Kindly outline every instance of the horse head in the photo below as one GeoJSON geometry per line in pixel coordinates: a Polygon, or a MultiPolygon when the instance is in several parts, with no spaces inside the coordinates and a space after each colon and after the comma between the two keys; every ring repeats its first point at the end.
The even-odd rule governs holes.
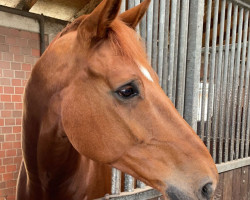
{"type": "Polygon", "coordinates": [[[48,102],[55,92],[58,96],[57,106],[59,111],[59,125],[62,131],[79,154],[95,161],[109,165],[133,176],[160,191],[166,198],[175,199],[193,199],[204,200],[211,199],[218,181],[218,175],[216,167],[206,147],[190,126],[183,119],[160,87],[157,75],[153,70],[148,61],[140,39],[134,29],[146,11],[151,0],[146,0],[139,5],[119,15],[121,0],[103,0],[91,14],[82,16],[63,32],[49,47],[32,73],[39,77],[37,81],[43,89],[38,92],[46,91],[48,102]]]}

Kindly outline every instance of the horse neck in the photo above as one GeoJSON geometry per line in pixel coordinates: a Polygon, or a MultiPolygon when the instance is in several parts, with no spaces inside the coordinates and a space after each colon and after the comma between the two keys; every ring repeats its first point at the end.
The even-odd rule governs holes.
{"type": "MultiPolygon", "coordinates": [[[[77,199],[81,199],[85,196],[92,199],[93,198],[100,197],[110,192],[111,170],[109,166],[103,165],[95,162],[79,154],[72,146],[62,128],[60,114],[60,91],[52,93],[52,92],[45,89],[43,81],[39,81],[39,77],[36,77],[36,72],[34,72],[33,77],[29,82],[26,89],[23,123],[23,146],[24,158],[28,174],[27,174],[30,181],[40,185],[46,190],[59,188],[56,195],[64,194],[63,199],[68,196],[69,199],[74,199],[73,196],[77,199]],[[72,188],[72,185],[78,185],[78,187],[72,188]],[[94,185],[100,185],[97,187],[89,187],[94,185]]],[[[61,199],[57,196],[56,199],[61,199]]],[[[49,194],[43,194],[46,196],[49,194]]]]}

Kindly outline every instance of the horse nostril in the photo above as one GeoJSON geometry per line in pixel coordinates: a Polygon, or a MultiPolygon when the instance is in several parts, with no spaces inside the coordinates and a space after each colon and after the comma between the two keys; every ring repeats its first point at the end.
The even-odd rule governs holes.
{"type": "Polygon", "coordinates": [[[202,187],[201,191],[202,197],[203,197],[207,200],[211,199],[211,198],[213,194],[214,190],[212,186],[212,183],[208,183],[202,187]]]}

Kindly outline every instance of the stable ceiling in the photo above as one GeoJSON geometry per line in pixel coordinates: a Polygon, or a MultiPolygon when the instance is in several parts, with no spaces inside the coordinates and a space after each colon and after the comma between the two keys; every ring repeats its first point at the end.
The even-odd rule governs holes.
{"type": "Polygon", "coordinates": [[[95,6],[96,7],[101,1],[102,0],[0,0],[0,5],[1,5],[22,10],[32,12],[30,13],[42,14],[46,16],[67,21],[71,21],[81,15],[84,14],[91,12],[95,6]]]}

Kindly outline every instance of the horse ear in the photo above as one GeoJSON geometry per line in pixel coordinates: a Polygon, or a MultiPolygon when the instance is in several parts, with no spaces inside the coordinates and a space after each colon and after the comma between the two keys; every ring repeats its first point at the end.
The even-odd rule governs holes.
{"type": "Polygon", "coordinates": [[[135,29],[138,24],[139,23],[146,12],[151,0],[144,0],[143,2],[135,7],[128,10],[119,15],[119,18],[129,26],[134,29],[135,29]]]}
{"type": "Polygon", "coordinates": [[[106,37],[107,32],[110,25],[118,15],[121,3],[121,0],[103,0],[92,12],[89,16],[82,21],[78,28],[78,34],[85,36],[87,31],[87,35],[94,37],[102,38],[106,37]]]}

